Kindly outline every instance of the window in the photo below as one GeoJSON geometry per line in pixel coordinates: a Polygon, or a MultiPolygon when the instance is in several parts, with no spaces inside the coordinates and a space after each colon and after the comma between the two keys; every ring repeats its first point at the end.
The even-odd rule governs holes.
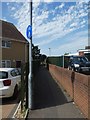
{"type": "Polygon", "coordinates": [[[5,47],[5,41],[2,41],[2,47],[5,47]]]}
{"type": "Polygon", "coordinates": [[[11,75],[14,77],[18,75],[16,73],[15,70],[12,70],[11,73],[11,75]]]}
{"type": "Polygon", "coordinates": [[[2,40],[2,47],[5,48],[10,48],[11,46],[11,42],[9,41],[2,40]]]}
{"type": "Polygon", "coordinates": [[[2,68],[5,68],[5,61],[2,61],[2,68]]]}
{"type": "Polygon", "coordinates": [[[0,79],[3,79],[8,78],[8,72],[0,71],[0,79]]]}
{"type": "Polygon", "coordinates": [[[15,69],[11,71],[11,75],[14,77],[20,75],[20,73],[18,69],[15,69]]]}
{"type": "Polygon", "coordinates": [[[21,74],[20,73],[18,69],[15,69],[15,73],[16,71],[17,76],[21,74]]]}
{"type": "Polygon", "coordinates": [[[11,66],[11,61],[9,60],[2,60],[2,68],[10,68],[11,66]]]}

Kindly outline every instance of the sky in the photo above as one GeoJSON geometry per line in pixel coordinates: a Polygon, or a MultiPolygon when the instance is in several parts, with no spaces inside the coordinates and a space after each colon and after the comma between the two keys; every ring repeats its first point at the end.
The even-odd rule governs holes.
{"type": "MultiPolygon", "coordinates": [[[[78,49],[84,49],[88,44],[88,0],[74,1],[75,2],[67,1],[67,2],[63,0],[58,2],[54,2],[54,0],[48,0],[48,2],[43,0],[43,1],[38,0],[37,2],[33,2],[32,19],[32,41],[34,45],[38,45],[41,50],[41,54],[44,54],[54,56],[58,56],[62,55],[66,53],[76,53],[78,49]]],[[[2,15],[1,19],[13,23],[17,28],[26,38],[27,40],[26,34],[26,30],[28,26],[30,23],[30,5],[28,1],[26,2],[22,2],[18,0],[18,2],[14,2],[14,0],[11,0],[11,2],[7,1],[2,2],[2,15]]]]}

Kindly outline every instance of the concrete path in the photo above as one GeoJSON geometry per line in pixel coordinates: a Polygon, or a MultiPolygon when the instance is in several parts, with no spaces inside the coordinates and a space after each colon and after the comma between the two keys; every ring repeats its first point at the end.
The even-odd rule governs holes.
{"type": "Polygon", "coordinates": [[[30,118],[39,118],[39,119],[40,120],[40,118],[60,118],[62,119],[60,120],[64,120],[61,118],[67,118],[69,120],[71,119],[69,118],[73,118],[73,119],[74,120],[74,117],[75,118],[79,118],[78,119],[75,119],[77,120],[79,119],[82,120],[85,120],[84,116],[78,108],[74,103],[64,91],[61,86],[61,88],[60,88],[52,77],[48,70],[47,70],[43,67],[41,67],[38,72],[33,81],[34,81],[34,95],[33,99],[34,103],[34,110],[30,110],[28,115],[27,118],[27,119],[30,118]],[[81,119],[80,118],[81,118],[83,119],[81,119]]]}

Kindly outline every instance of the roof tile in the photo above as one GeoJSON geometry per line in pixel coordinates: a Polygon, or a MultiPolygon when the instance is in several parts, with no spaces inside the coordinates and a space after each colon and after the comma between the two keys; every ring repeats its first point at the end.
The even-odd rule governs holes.
{"type": "Polygon", "coordinates": [[[1,32],[3,33],[0,32],[0,37],[1,35],[2,34],[2,37],[5,37],[18,40],[21,41],[28,42],[26,39],[15,26],[11,23],[1,20],[0,21],[0,31],[3,31],[1,32]],[[2,26],[2,27],[1,28],[1,26],[2,26]]]}

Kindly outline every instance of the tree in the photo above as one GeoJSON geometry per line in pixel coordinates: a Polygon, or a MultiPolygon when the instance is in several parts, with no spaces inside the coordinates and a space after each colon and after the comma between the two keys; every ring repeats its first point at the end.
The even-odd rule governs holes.
{"type": "Polygon", "coordinates": [[[69,55],[69,53],[65,53],[64,55],[69,55]]]}
{"type": "Polygon", "coordinates": [[[40,48],[39,50],[38,46],[34,46],[33,44],[32,49],[32,55],[33,59],[38,59],[40,55],[40,48]]]}

